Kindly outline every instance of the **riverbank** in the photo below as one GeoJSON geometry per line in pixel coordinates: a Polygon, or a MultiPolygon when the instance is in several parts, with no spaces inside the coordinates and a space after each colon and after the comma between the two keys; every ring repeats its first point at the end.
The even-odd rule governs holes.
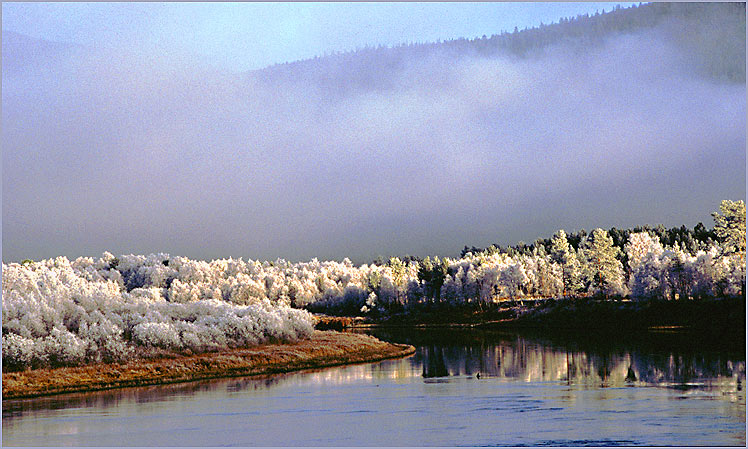
{"type": "MultiPolygon", "coordinates": [[[[617,332],[644,331],[649,330],[668,331],[685,330],[714,335],[745,336],[746,303],[744,298],[730,298],[677,301],[655,301],[643,302],[599,300],[587,298],[567,298],[525,303],[494,304],[480,311],[474,309],[432,305],[415,309],[407,313],[398,313],[385,316],[361,318],[340,317],[338,324],[342,329],[376,327],[470,328],[505,329],[533,328],[540,329],[595,330],[617,332]]],[[[326,316],[326,325],[332,327],[334,318],[326,316]]]]}
{"type": "Polygon", "coordinates": [[[315,331],[310,339],[293,343],[260,345],[255,347],[177,357],[148,360],[137,360],[125,363],[101,364],[77,367],[67,367],[51,369],[40,369],[3,373],[2,378],[3,387],[2,399],[26,398],[66,393],[95,391],[116,388],[175,383],[214,378],[270,374],[356,363],[370,362],[406,356],[415,352],[415,347],[384,342],[368,335],[327,331],[315,331]]]}
{"type": "Polygon", "coordinates": [[[745,298],[732,298],[701,299],[700,300],[625,302],[565,299],[544,302],[518,315],[513,321],[515,325],[542,328],[593,329],[600,329],[620,332],[642,330],[673,331],[682,330],[698,332],[707,335],[744,336],[746,323],[746,305],[745,298]]]}

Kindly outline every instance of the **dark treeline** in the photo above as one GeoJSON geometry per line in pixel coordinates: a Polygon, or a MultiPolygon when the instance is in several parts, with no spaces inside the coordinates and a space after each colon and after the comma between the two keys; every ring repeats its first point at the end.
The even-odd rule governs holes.
{"type": "Polygon", "coordinates": [[[446,71],[455,59],[467,57],[495,57],[526,58],[555,52],[559,47],[579,52],[586,52],[619,36],[654,30],[667,42],[687,52],[692,70],[709,79],[722,82],[745,82],[745,3],[730,2],[720,3],[667,3],[645,4],[628,8],[615,7],[612,11],[560,19],[559,23],[543,24],[537,27],[504,31],[497,34],[470,39],[464,38],[428,43],[406,43],[392,47],[382,46],[368,46],[354,51],[338,52],[311,59],[275,65],[256,72],[262,79],[312,83],[332,95],[343,95],[346,91],[365,90],[387,90],[395,87],[397,80],[390,75],[412,66],[413,61],[428,60],[433,64],[443,64],[446,71]]]}
{"type": "MultiPolygon", "coordinates": [[[[667,229],[663,224],[638,226],[627,229],[610,228],[607,232],[613,240],[613,245],[621,251],[617,255],[623,264],[627,264],[627,257],[625,247],[631,233],[646,232],[655,237],[665,246],[673,247],[677,246],[686,251],[694,253],[718,244],[718,240],[714,230],[700,222],[693,228],[689,228],[684,225],[667,229]]],[[[485,248],[465,245],[460,254],[460,258],[465,257],[468,253],[489,255],[499,253],[515,256],[547,255],[551,252],[552,240],[550,236],[547,238],[539,238],[528,244],[521,241],[514,245],[503,246],[499,243],[495,243],[485,248]]],[[[580,248],[580,244],[590,234],[585,230],[567,233],[567,240],[575,252],[580,248]]],[[[423,258],[407,254],[398,258],[404,263],[423,262],[423,258]]],[[[387,264],[389,259],[380,255],[372,260],[371,264],[382,266],[387,264]]]]}
{"type": "MultiPolygon", "coordinates": [[[[384,264],[380,260],[370,267],[365,293],[370,293],[365,305],[350,294],[337,301],[333,296],[310,304],[315,310],[354,313],[360,308],[361,312],[375,314],[420,310],[419,313],[446,309],[485,310],[500,308],[501,302],[527,299],[538,300],[578,298],[649,300],[695,300],[745,297],[745,202],[725,200],[720,204],[720,211],[712,214],[716,226],[710,230],[700,223],[691,230],[685,226],[666,229],[663,225],[604,230],[598,228],[589,233],[583,230],[568,235],[561,229],[548,239],[539,239],[529,245],[522,243],[504,248],[495,244],[485,249],[465,247],[459,259],[428,257],[421,259],[406,256],[406,262],[394,257],[384,264]]],[[[611,311],[606,309],[587,314],[572,313],[572,317],[587,316],[593,321],[611,311]]],[[[610,323],[619,322],[617,309],[612,311],[610,323]]],[[[513,318],[501,315],[497,319],[513,318]]],[[[658,318],[658,324],[668,320],[658,318]]],[[[560,309],[565,313],[567,304],[560,309]]]]}
{"type": "MultiPolygon", "coordinates": [[[[711,246],[718,244],[718,239],[713,229],[706,228],[704,224],[700,222],[693,228],[689,228],[684,225],[667,229],[664,225],[660,224],[653,226],[649,225],[639,226],[627,229],[610,228],[607,232],[613,241],[613,245],[619,249],[618,257],[624,265],[628,262],[625,247],[632,233],[646,232],[655,237],[665,246],[674,247],[676,245],[685,251],[692,253],[707,249],[711,246]]],[[[551,253],[552,239],[548,238],[540,238],[529,244],[521,241],[514,245],[503,246],[497,243],[485,248],[472,247],[465,246],[461,252],[460,257],[464,257],[467,253],[478,254],[483,253],[488,254],[505,253],[511,256],[522,255],[530,256],[534,254],[544,255],[551,253]]],[[[567,239],[574,251],[578,250],[582,241],[588,236],[588,231],[582,230],[567,234],[567,239]]],[[[411,259],[416,259],[411,256],[405,256],[411,259]]]]}

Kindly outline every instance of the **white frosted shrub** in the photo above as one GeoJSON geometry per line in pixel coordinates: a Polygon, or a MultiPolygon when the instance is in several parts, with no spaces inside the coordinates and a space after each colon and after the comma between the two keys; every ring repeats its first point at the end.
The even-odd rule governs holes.
{"type": "Polygon", "coordinates": [[[281,338],[292,340],[306,339],[310,337],[314,331],[314,327],[308,313],[299,313],[300,311],[290,308],[279,309],[279,313],[284,321],[290,324],[282,327],[284,333],[281,338]]]}
{"type": "Polygon", "coordinates": [[[724,290],[723,294],[732,295],[738,295],[743,288],[746,277],[746,270],[745,259],[743,255],[734,254],[721,258],[722,266],[722,271],[724,274],[723,280],[724,290]]]}
{"type": "Polygon", "coordinates": [[[44,343],[45,354],[53,364],[69,365],[78,364],[84,362],[88,343],[66,329],[58,327],[54,327],[49,336],[45,337],[44,343]]]}
{"type": "Polygon", "coordinates": [[[2,336],[2,351],[4,366],[6,362],[12,367],[20,367],[31,366],[36,356],[35,349],[35,340],[14,333],[10,333],[2,336]]]}
{"type": "Polygon", "coordinates": [[[97,362],[104,362],[125,361],[134,355],[135,349],[123,339],[123,331],[121,327],[106,319],[102,322],[89,325],[85,322],[79,328],[78,335],[89,343],[86,356],[87,360],[97,362]]]}
{"type": "Polygon", "coordinates": [[[156,287],[143,287],[134,289],[129,292],[131,297],[137,298],[146,301],[151,302],[155,302],[162,301],[165,297],[164,293],[164,289],[156,287]]]}
{"type": "Polygon", "coordinates": [[[159,322],[146,322],[134,326],[132,330],[133,341],[141,345],[149,347],[156,347],[170,349],[175,349],[181,347],[181,341],[179,335],[174,327],[171,323],[159,322]]]}
{"type": "Polygon", "coordinates": [[[228,282],[228,295],[230,302],[237,304],[250,304],[261,300],[266,297],[267,288],[264,279],[262,282],[255,280],[249,275],[243,273],[239,273],[228,282]]]}
{"type": "MultiPolygon", "coordinates": [[[[274,267],[232,260],[201,262],[160,254],[145,256],[125,255],[117,258],[105,252],[100,259],[79,258],[72,262],[63,257],[27,264],[3,264],[2,292],[3,330],[3,366],[12,369],[50,365],[54,366],[128,360],[149,352],[138,347],[172,350],[208,351],[261,343],[271,339],[291,341],[310,336],[313,328],[311,315],[306,311],[289,308],[289,289],[284,272],[274,267]]],[[[286,262],[284,270],[291,270],[286,262]]]]}
{"type": "Polygon", "coordinates": [[[682,296],[705,297],[736,296],[741,294],[745,277],[745,259],[737,255],[721,255],[718,247],[712,247],[707,251],[698,251],[696,255],[688,254],[678,247],[665,249],[657,244],[650,246],[651,250],[639,252],[630,274],[629,284],[631,289],[631,297],[635,299],[672,299],[676,293],[682,296]]]}

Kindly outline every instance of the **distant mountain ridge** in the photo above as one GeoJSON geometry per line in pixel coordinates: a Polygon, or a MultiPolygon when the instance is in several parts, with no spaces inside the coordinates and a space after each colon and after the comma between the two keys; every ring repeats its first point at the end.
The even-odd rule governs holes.
{"type": "Polygon", "coordinates": [[[726,2],[722,3],[653,3],[627,8],[616,8],[609,12],[579,15],[573,18],[563,18],[557,23],[472,39],[463,38],[433,43],[411,43],[390,47],[379,46],[275,65],[253,72],[261,80],[306,82],[332,90],[364,88],[368,89],[387,88],[389,80],[384,74],[399,71],[412,61],[433,56],[444,56],[442,63],[448,65],[451,58],[503,56],[513,58],[530,58],[552,50],[553,46],[567,46],[579,51],[604,43],[608,38],[657,29],[666,40],[682,48],[694,57],[692,61],[696,72],[716,82],[745,83],[745,26],[746,16],[745,3],[726,2]]]}
{"type": "MultiPolygon", "coordinates": [[[[336,52],[330,55],[272,65],[249,73],[261,80],[304,82],[335,90],[365,87],[369,88],[386,87],[389,80],[380,75],[400,71],[408,64],[419,59],[441,57],[442,61],[429,61],[448,65],[456,59],[471,57],[489,57],[530,58],[542,55],[556,46],[566,46],[580,52],[601,44],[610,38],[658,28],[670,42],[687,50],[693,57],[694,66],[704,76],[718,82],[745,83],[746,13],[744,2],[732,2],[674,3],[664,2],[643,4],[627,8],[617,7],[609,12],[579,15],[572,18],[562,18],[557,22],[524,29],[471,39],[463,38],[427,43],[406,43],[394,46],[369,46],[352,51],[336,52]]],[[[39,67],[56,60],[62,60],[83,47],[79,45],[35,38],[9,30],[2,30],[3,71],[8,72],[39,67]]]]}

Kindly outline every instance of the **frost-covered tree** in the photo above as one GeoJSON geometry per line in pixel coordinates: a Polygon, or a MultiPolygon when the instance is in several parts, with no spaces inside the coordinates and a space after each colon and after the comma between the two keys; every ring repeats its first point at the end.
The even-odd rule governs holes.
{"type": "Polygon", "coordinates": [[[735,253],[745,256],[746,250],[746,213],[745,202],[741,200],[737,201],[723,200],[720,205],[720,211],[712,213],[715,223],[714,230],[724,249],[726,254],[735,253]]]}
{"type": "Polygon", "coordinates": [[[405,302],[403,298],[407,280],[406,276],[407,272],[407,265],[398,258],[394,257],[389,260],[388,265],[391,271],[393,284],[395,288],[395,300],[401,304],[405,302]]]}
{"type": "Polygon", "coordinates": [[[557,297],[564,294],[563,270],[562,265],[554,262],[547,257],[536,257],[533,261],[533,267],[535,282],[534,288],[535,294],[543,298],[557,297]]]}
{"type": "Polygon", "coordinates": [[[498,288],[500,280],[500,267],[490,262],[481,264],[476,270],[477,292],[478,298],[477,296],[478,305],[482,308],[484,304],[491,302],[498,288]]]}
{"type": "Polygon", "coordinates": [[[627,262],[629,271],[633,273],[641,265],[648,254],[653,253],[657,256],[661,255],[663,251],[662,245],[657,237],[652,237],[648,232],[630,233],[628,241],[625,247],[625,251],[627,256],[628,262],[627,262]]]}
{"type": "Polygon", "coordinates": [[[559,230],[553,237],[551,241],[551,258],[562,267],[562,281],[563,285],[562,292],[563,296],[575,293],[580,290],[581,286],[580,280],[581,272],[580,273],[581,265],[577,256],[570,244],[568,243],[567,236],[564,230],[559,230]]]}
{"type": "Polygon", "coordinates": [[[584,244],[583,252],[587,262],[586,271],[586,276],[590,285],[590,290],[594,293],[608,295],[619,295],[624,293],[623,282],[623,270],[621,262],[617,258],[619,253],[619,249],[613,245],[613,241],[606,231],[599,228],[594,230],[584,244]]]}
{"type": "Polygon", "coordinates": [[[632,297],[639,299],[655,297],[660,295],[660,274],[661,268],[660,257],[663,253],[663,248],[658,238],[653,236],[646,232],[630,233],[625,249],[628,261],[627,261],[629,278],[628,284],[632,297]]]}
{"type": "Polygon", "coordinates": [[[663,286],[661,282],[663,267],[660,255],[650,252],[641,260],[636,270],[630,275],[629,285],[631,297],[638,300],[658,298],[663,296],[663,286]]]}
{"type": "Polygon", "coordinates": [[[515,299],[523,292],[523,288],[529,283],[529,279],[523,265],[519,262],[515,262],[507,267],[507,268],[501,271],[500,280],[501,282],[507,289],[508,294],[511,299],[515,299]]]}
{"type": "Polygon", "coordinates": [[[666,249],[660,257],[661,269],[660,283],[663,289],[664,296],[668,299],[672,300],[689,298],[694,281],[693,258],[679,247],[666,249]]]}
{"type": "Polygon", "coordinates": [[[441,297],[443,301],[451,306],[458,306],[464,304],[462,278],[462,267],[458,272],[453,275],[448,275],[441,289],[441,297]]]}
{"type": "Polygon", "coordinates": [[[746,215],[745,202],[741,200],[737,201],[723,200],[720,205],[720,211],[712,213],[715,223],[714,231],[721,244],[723,256],[720,261],[724,272],[726,273],[721,282],[723,294],[738,294],[745,296],[746,248],[746,215]]]}

